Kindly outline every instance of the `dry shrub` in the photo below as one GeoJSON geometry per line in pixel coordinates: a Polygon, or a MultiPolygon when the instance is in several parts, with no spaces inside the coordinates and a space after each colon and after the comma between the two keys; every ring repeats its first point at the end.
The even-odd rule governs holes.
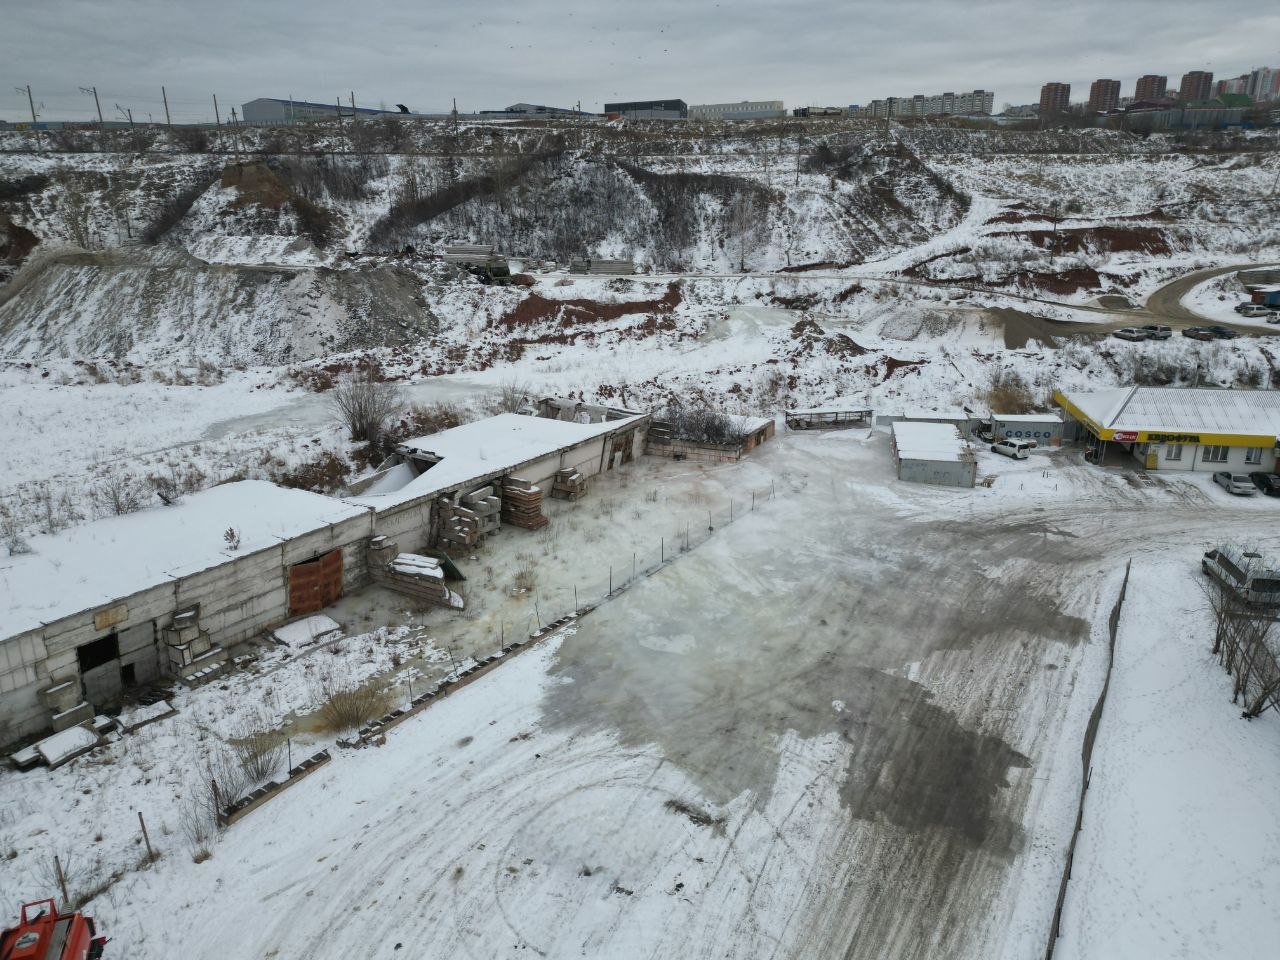
{"type": "Polygon", "coordinates": [[[302,463],[291,469],[280,470],[272,473],[271,480],[280,486],[329,494],[344,486],[351,471],[351,465],[331,451],[324,451],[311,462],[302,463]]]}
{"type": "Polygon", "coordinates": [[[658,419],[665,420],[670,426],[673,439],[690,442],[723,445],[731,445],[742,442],[742,432],[727,414],[704,406],[695,407],[684,404],[677,398],[673,398],[658,419]]]}
{"type": "Polygon", "coordinates": [[[393,445],[410,439],[429,435],[467,423],[474,418],[466,407],[455,403],[439,402],[431,404],[412,404],[404,415],[387,429],[386,436],[387,444],[393,445]]]}
{"type": "Polygon", "coordinates": [[[113,473],[99,481],[91,490],[91,500],[100,516],[118,516],[136,512],[144,506],[148,497],[148,492],[140,481],[126,474],[113,473]]]}
{"type": "Polygon", "coordinates": [[[385,712],[390,701],[388,691],[377,681],[357,684],[330,668],[321,674],[314,685],[320,718],[326,730],[336,733],[358,728],[385,712]]]}
{"type": "Polygon", "coordinates": [[[534,557],[530,554],[521,553],[517,557],[518,563],[515,576],[514,585],[515,592],[522,594],[531,591],[537,583],[537,566],[534,557]]]}
{"type": "Polygon", "coordinates": [[[380,372],[370,365],[340,377],[332,391],[331,402],[340,421],[348,430],[353,441],[381,445],[393,416],[402,403],[401,390],[394,384],[380,379],[380,372]]]}
{"type": "Polygon", "coordinates": [[[273,727],[266,716],[256,715],[245,720],[236,731],[231,741],[231,748],[245,778],[252,784],[257,785],[269,779],[280,766],[285,754],[285,738],[281,731],[273,727]]]}
{"type": "Polygon", "coordinates": [[[1017,371],[996,370],[992,375],[990,384],[986,393],[986,402],[991,412],[1002,414],[1024,414],[1034,412],[1037,406],[1036,400],[1031,387],[1017,371]]]}

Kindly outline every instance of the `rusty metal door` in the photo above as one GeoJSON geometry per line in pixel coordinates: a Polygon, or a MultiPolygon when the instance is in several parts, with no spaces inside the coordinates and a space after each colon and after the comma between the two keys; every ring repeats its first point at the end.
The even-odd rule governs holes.
{"type": "Polygon", "coordinates": [[[343,571],[342,549],[336,549],[315,559],[294,564],[289,571],[289,613],[293,616],[315,612],[337,601],[342,595],[343,571]]]}

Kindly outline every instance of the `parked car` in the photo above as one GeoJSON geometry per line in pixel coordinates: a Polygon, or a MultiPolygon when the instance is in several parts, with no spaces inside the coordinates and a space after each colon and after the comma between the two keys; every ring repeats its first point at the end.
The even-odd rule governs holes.
{"type": "Polygon", "coordinates": [[[1241,336],[1239,332],[1231,328],[1220,325],[1212,325],[1207,328],[1217,339],[1235,339],[1241,336]]]}
{"type": "Polygon", "coordinates": [[[1249,473],[1249,475],[1256,488],[1266,495],[1280,497],[1280,476],[1262,471],[1249,473]]]}
{"type": "Polygon", "coordinates": [[[1231,545],[1222,545],[1206,552],[1202,559],[1202,568],[1205,573],[1215,578],[1247,604],[1274,608],[1280,605],[1280,573],[1269,567],[1265,559],[1258,552],[1244,551],[1231,545]]]}
{"type": "Polygon", "coordinates": [[[1164,340],[1169,339],[1172,335],[1172,331],[1169,326],[1154,324],[1143,325],[1141,330],[1145,331],[1149,339],[1158,340],[1164,340]]]}
{"type": "Polygon", "coordinates": [[[1217,339],[1216,334],[1206,327],[1197,326],[1185,328],[1181,333],[1185,337],[1203,341],[1209,341],[1217,339]]]}
{"type": "Polygon", "coordinates": [[[1218,471],[1213,474],[1213,480],[1230,493],[1239,496],[1252,496],[1256,494],[1257,488],[1248,474],[1239,474],[1228,471],[1218,471]]]}
{"type": "Polygon", "coordinates": [[[1272,311],[1264,305],[1247,302],[1238,305],[1234,308],[1236,312],[1245,317],[1269,317],[1272,311]]]}
{"type": "Polygon", "coordinates": [[[1000,454],[1015,459],[1027,459],[1033,446],[1029,441],[1009,438],[1001,438],[991,445],[991,452],[1000,454]]]}
{"type": "Polygon", "coordinates": [[[1122,339],[1132,341],[1143,341],[1149,338],[1149,334],[1145,330],[1134,327],[1123,327],[1112,332],[1112,336],[1122,339]]]}

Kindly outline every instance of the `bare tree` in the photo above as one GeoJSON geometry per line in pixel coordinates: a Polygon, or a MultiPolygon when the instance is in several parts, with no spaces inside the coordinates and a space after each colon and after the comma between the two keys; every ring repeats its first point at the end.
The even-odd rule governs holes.
{"type": "Polygon", "coordinates": [[[377,446],[382,442],[393,416],[402,405],[403,401],[399,388],[394,384],[381,379],[372,365],[342,376],[334,388],[331,399],[338,418],[350,433],[352,440],[377,446]]]}

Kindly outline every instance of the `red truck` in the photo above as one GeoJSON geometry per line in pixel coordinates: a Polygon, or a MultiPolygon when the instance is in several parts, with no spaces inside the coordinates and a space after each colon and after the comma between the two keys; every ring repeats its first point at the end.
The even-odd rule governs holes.
{"type": "Polygon", "coordinates": [[[19,924],[0,933],[0,960],[99,960],[102,956],[107,939],[97,935],[93,919],[79,913],[59,913],[53,900],[49,899],[25,904],[21,907],[19,924]]]}

